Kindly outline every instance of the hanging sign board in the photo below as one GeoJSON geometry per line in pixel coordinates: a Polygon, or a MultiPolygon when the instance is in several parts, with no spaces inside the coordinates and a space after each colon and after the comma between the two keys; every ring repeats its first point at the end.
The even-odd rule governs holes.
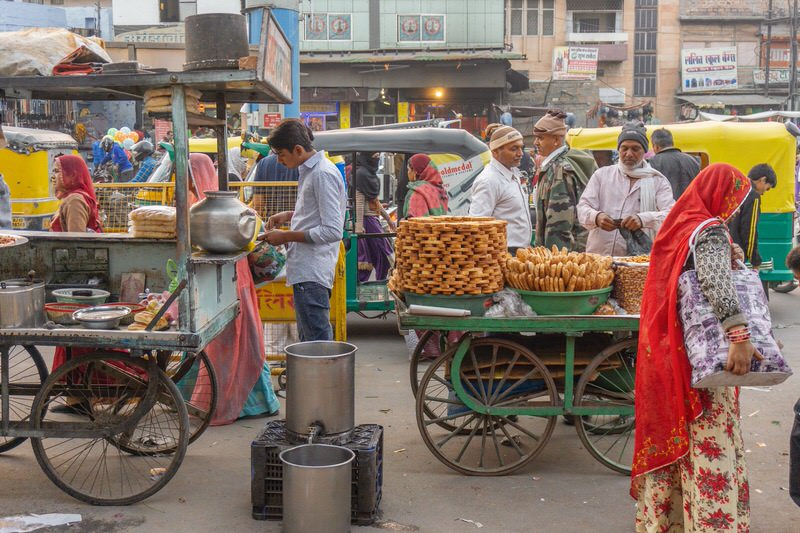
{"type": "Polygon", "coordinates": [[[257,78],[267,84],[276,94],[287,102],[292,102],[292,47],[269,9],[264,11],[261,32],[258,61],[257,78]]]}

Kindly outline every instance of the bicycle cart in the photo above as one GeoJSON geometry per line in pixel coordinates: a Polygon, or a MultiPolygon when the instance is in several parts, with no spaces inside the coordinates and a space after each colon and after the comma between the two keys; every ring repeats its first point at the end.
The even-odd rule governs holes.
{"type": "Polygon", "coordinates": [[[412,390],[415,386],[417,426],[427,447],[442,463],[463,474],[483,476],[513,473],[532,461],[543,449],[553,432],[558,416],[564,416],[575,428],[586,449],[602,464],[615,471],[630,474],[634,440],[634,385],[638,316],[541,316],[530,318],[506,318],[414,316],[402,310],[398,316],[400,328],[438,332],[462,332],[460,339],[452,344],[436,360],[426,361],[421,355],[426,336],[421,339],[411,361],[412,390]]]}
{"type": "Polygon", "coordinates": [[[289,64],[290,46],[267,11],[262,33],[258,65],[255,70],[210,70],[186,72],[147,72],[69,76],[0,78],[0,97],[72,100],[141,100],[149,89],[170,88],[172,111],[163,117],[172,120],[175,146],[175,179],[176,239],[142,239],[123,234],[16,232],[20,244],[0,249],[0,271],[4,279],[24,277],[31,268],[52,288],[74,285],[79,278],[89,285],[119,294],[123,273],[146,273],[148,287],[165,290],[174,274],[180,280],[178,325],[166,331],[131,331],[124,327],[112,330],[40,327],[0,328],[0,383],[1,387],[0,452],[8,451],[30,437],[38,464],[55,484],[74,497],[96,505],[126,505],[145,499],[162,488],[176,474],[189,445],[207,426],[213,412],[216,387],[213,369],[202,350],[239,314],[239,303],[236,288],[236,264],[247,252],[216,255],[192,251],[189,235],[189,171],[188,126],[210,127],[217,132],[220,190],[227,189],[227,128],[225,118],[227,103],[288,102],[291,98],[291,67],[282,70],[276,63],[289,64]],[[49,375],[37,346],[65,347],[67,361],[49,375]],[[193,89],[201,101],[216,103],[217,118],[186,111],[186,88],[193,89]],[[177,274],[163,272],[169,258],[177,261],[177,274]],[[266,41],[274,47],[267,62],[266,41]],[[76,346],[83,352],[70,357],[76,346]]]}

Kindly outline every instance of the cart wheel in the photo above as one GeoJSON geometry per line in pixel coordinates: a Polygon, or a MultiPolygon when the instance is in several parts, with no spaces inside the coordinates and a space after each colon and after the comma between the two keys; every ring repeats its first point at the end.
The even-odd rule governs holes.
{"type": "MultiPolygon", "coordinates": [[[[47,367],[39,351],[33,346],[11,345],[9,349],[9,384],[11,391],[9,398],[9,421],[24,421],[29,419],[34,396],[48,375],[47,367]],[[27,394],[15,394],[14,389],[18,387],[24,387],[29,390],[27,394]]],[[[25,441],[27,437],[6,437],[0,436],[0,453],[8,451],[18,446],[25,441]]],[[[0,361],[0,370],[2,370],[2,361],[0,361]]],[[[0,412],[0,421],[3,416],[0,412]]]]}
{"type": "Polygon", "coordinates": [[[412,395],[416,398],[419,382],[427,369],[430,366],[431,360],[426,358],[422,355],[425,346],[429,341],[434,333],[432,330],[428,330],[423,333],[422,338],[419,338],[410,360],[410,380],[412,395]]]}
{"type": "MultiPolygon", "coordinates": [[[[599,353],[584,371],[575,390],[575,407],[634,407],[634,385],[637,339],[628,339],[612,345],[599,353]]],[[[604,414],[574,417],[577,432],[586,449],[602,464],[615,471],[625,474],[630,474],[634,447],[635,420],[633,415],[604,414]]]]}
{"type": "Polygon", "coordinates": [[[177,386],[186,404],[189,418],[189,444],[193,443],[208,427],[214,413],[218,392],[218,384],[215,371],[206,353],[202,351],[198,353],[174,352],[167,352],[168,358],[163,367],[161,357],[162,351],[159,355],[159,365],[177,386]]]}
{"type": "MultiPolygon", "coordinates": [[[[420,382],[416,406],[417,424],[426,446],[445,465],[463,474],[484,476],[507,474],[515,471],[533,460],[542,450],[552,434],[557,417],[483,415],[473,411],[458,398],[452,384],[450,372],[452,353],[446,353],[430,365],[420,382]]],[[[533,353],[521,345],[501,339],[484,338],[472,341],[461,368],[459,378],[470,395],[483,407],[524,408],[554,406],[559,402],[555,384],[548,370],[533,353]]]]}
{"type": "Polygon", "coordinates": [[[96,505],[127,505],[143,500],[160,490],[176,473],[184,457],[188,441],[188,415],[182,396],[175,385],[161,370],[155,369],[157,380],[154,403],[149,408],[143,404],[149,385],[149,365],[147,361],[117,353],[97,353],[70,360],[52,373],[36,396],[32,410],[36,429],[47,428],[45,437],[31,439],[35,456],[43,471],[58,487],[79,500],[96,505]],[[63,403],[67,397],[80,401],[84,414],[59,414],[47,409],[63,403]],[[106,432],[126,423],[132,423],[131,429],[110,435],[106,432]],[[68,437],[59,437],[59,431],[80,431],[84,433],[68,437]],[[137,453],[126,453],[126,449],[137,453]]]}

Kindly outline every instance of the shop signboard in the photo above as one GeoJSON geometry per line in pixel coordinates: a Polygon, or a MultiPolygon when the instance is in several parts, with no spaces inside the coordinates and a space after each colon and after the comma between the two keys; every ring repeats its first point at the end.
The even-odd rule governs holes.
{"type": "Polygon", "coordinates": [[[446,38],[445,35],[445,15],[398,15],[398,42],[444,42],[446,38]]]}
{"type": "Polygon", "coordinates": [[[555,80],[595,80],[597,71],[598,53],[599,49],[595,47],[555,47],[553,53],[552,78],[555,80]]]}
{"type": "Polygon", "coordinates": [[[266,10],[262,21],[261,42],[259,48],[259,57],[257,73],[257,78],[271,87],[278,97],[282,97],[287,102],[292,101],[292,47],[270,11],[266,10]]]}
{"type": "Polygon", "coordinates": [[[719,48],[683,49],[681,55],[682,79],[682,92],[698,92],[713,91],[723,89],[738,89],[737,47],[721,47],[719,48]]]}
{"type": "MultiPolygon", "coordinates": [[[[787,68],[781,69],[772,69],[771,67],[769,77],[771,85],[777,85],[786,86],[789,84],[791,76],[791,70],[787,68]]],[[[757,69],[753,71],[754,85],[761,86],[765,85],[766,73],[764,69],[757,69]]]]}
{"type": "Polygon", "coordinates": [[[281,113],[264,113],[263,118],[263,128],[273,128],[277,126],[281,121],[282,117],[281,113]]]}

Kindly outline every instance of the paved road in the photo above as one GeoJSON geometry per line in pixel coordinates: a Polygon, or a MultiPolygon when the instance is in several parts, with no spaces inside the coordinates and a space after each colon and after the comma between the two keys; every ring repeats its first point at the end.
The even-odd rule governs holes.
{"type": "MultiPolygon", "coordinates": [[[[358,346],[356,408],[356,423],[379,423],[386,427],[384,497],[382,507],[383,530],[446,533],[469,532],[480,528],[459,518],[482,523],[481,531],[504,533],[569,533],[576,532],[619,533],[632,531],[634,502],[628,495],[628,479],[600,466],[582,447],[573,429],[559,422],[555,433],[542,455],[520,473],[508,477],[482,478],[460,476],[439,463],[426,449],[417,431],[409,389],[406,348],[392,321],[350,320],[350,340],[358,346]]],[[[0,517],[18,514],[63,512],[81,514],[84,521],[69,528],[59,527],[49,531],[92,532],[280,532],[280,523],[256,521],[250,518],[250,443],[264,423],[257,419],[211,429],[190,447],[180,471],[164,490],[142,503],[127,507],[91,507],[76,501],[57,489],[41,472],[27,444],[0,457],[0,517]]],[[[780,386],[764,390],[742,390],[743,425],[752,492],[752,532],[757,533],[800,533],[800,510],[788,497],[788,435],[792,420],[792,407],[800,392],[796,376],[780,386]]],[[[772,307],[777,336],[786,344],[785,353],[793,367],[800,372],[800,292],[788,295],[773,295],[772,307]]],[[[353,531],[368,532],[376,529],[354,527],[353,531]]]]}

